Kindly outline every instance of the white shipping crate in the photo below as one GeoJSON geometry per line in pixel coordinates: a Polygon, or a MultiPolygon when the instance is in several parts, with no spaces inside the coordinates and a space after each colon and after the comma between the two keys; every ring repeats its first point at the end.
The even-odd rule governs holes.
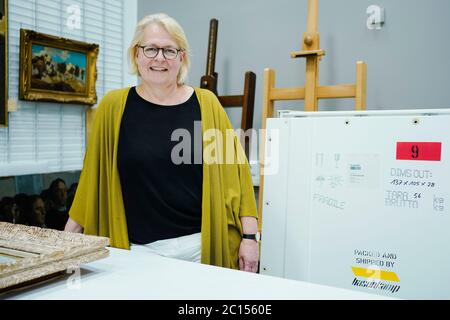
{"type": "Polygon", "coordinates": [[[401,298],[450,298],[450,109],[434,110],[369,111],[355,112],[280,112],[280,118],[268,119],[267,125],[265,161],[268,165],[264,179],[264,193],[262,225],[261,273],[401,298]]]}

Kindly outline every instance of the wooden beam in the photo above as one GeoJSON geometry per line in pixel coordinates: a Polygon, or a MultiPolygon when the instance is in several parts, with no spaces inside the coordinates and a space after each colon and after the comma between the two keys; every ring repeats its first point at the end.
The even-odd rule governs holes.
{"type": "Polygon", "coordinates": [[[270,90],[268,99],[272,100],[297,100],[304,99],[305,93],[305,88],[303,87],[295,87],[293,88],[274,88],[270,90]]]}
{"type": "Polygon", "coordinates": [[[275,71],[267,67],[264,71],[263,95],[263,102],[262,119],[261,128],[265,130],[266,126],[266,118],[272,118],[274,113],[274,101],[270,97],[270,93],[274,87],[275,83],[275,71]]]}
{"type": "Polygon", "coordinates": [[[307,56],[306,59],[306,73],[305,88],[304,111],[318,111],[317,85],[318,87],[318,62],[319,64],[318,56],[307,56]]]}
{"type": "Polygon", "coordinates": [[[218,98],[223,107],[232,107],[236,106],[237,107],[241,107],[243,103],[243,95],[231,95],[227,96],[219,96],[218,98]]]}
{"type": "Polygon", "coordinates": [[[367,67],[366,63],[362,61],[358,61],[357,64],[356,84],[355,87],[356,87],[355,91],[355,109],[358,110],[365,110],[366,108],[366,93],[367,71],[367,67]]]}
{"type": "Polygon", "coordinates": [[[313,33],[317,32],[318,28],[317,29],[318,21],[318,1],[316,0],[308,0],[308,5],[307,26],[307,32],[309,33],[313,33]]]}
{"type": "Polygon", "coordinates": [[[208,54],[207,58],[206,75],[213,76],[215,72],[215,64],[216,50],[217,36],[218,24],[218,20],[214,18],[210,20],[210,28],[208,46],[208,54]]]}
{"type": "Polygon", "coordinates": [[[290,53],[291,58],[295,58],[311,56],[317,55],[318,56],[323,56],[325,55],[325,51],[321,49],[317,49],[317,50],[296,51],[290,53]]]}
{"type": "MultiPolygon", "coordinates": [[[[242,105],[243,107],[242,112],[241,125],[243,130],[245,131],[252,128],[253,124],[254,110],[255,90],[256,84],[256,74],[250,71],[245,72],[244,88],[244,92],[242,105]]],[[[247,154],[247,157],[249,157],[249,148],[247,154]]]]}
{"type": "Polygon", "coordinates": [[[336,85],[334,86],[319,86],[317,90],[317,97],[321,99],[347,98],[351,98],[355,97],[355,85],[336,85]]]}
{"type": "Polygon", "coordinates": [[[260,178],[259,187],[258,210],[258,228],[261,232],[262,224],[263,202],[264,175],[264,165],[265,143],[265,136],[266,122],[267,118],[272,118],[274,111],[274,101],[270,97],[270,93],[275,84],[275,71],[271,69],[267,68],[264,71],[263,94],[263,101],[262,118],[260,140],[260,153],[259,157],[260,163],[260,178]]]}
{"type": "MultiPolygon", "coordinates": [[[[355,85],[348,84],[348,85],[322,86],[317,86],[317,98],[320,99],[348,98],[352,98],[355,97],[355,91],[356,93],[355,85]]],[[[274,101],[293,100],[300,100],[304,99],[305,95],[305,87],[293,87],[291,88],[274,88],[270,91],[269,98],[274,101]]]]}

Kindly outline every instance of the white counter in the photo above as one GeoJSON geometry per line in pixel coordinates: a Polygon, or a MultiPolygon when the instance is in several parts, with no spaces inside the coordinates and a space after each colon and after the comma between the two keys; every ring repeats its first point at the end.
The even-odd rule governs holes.
{"type": "Polygon", "coordinates": [[[45,283],[1,295],[0,299],[168,299],[239,300],[244,299],[253,300],[270,299],[274,300],[287,299],[386,299],[386,297],[320,285],[216,267],[167,258],[136,250],[129,251],[110,248],[110,254],[108,258],[84,265],[78,270],[45,283]]]}

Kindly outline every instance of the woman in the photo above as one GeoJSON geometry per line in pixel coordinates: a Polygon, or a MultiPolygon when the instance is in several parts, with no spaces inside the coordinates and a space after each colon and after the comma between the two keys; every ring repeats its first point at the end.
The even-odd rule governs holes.
{"type": "Polygon", "coordinates": [[[32,195],[27,198],[26,206],[25,207],[28,225],[32,226],[36,226],[42,228],[47,228],[46,223],[46,211],[44,202],[42,198],[38,195],[32,195]]]}
{"type": "Polygon", "coordinates": [[[15,224],[18,223],[23,223],[20,221],[20,213],[18,209],[18,207],[13,197],[3,197],[0,202],[0,221],[3,221],[15,224]]]}
{"type": "Polygon", "coordinates": [[[215,95],[209,91],[184,85],[190,63],[188,43],[183,30],[174,19],[164,14],[146,16],[138,23],[129,51],[129,56],[132,68],[141,78],[141,84],[135,87],[115,90],[106,95],[98,106],[79,184],[65,230],[90,234],[109,236],[111,245],[120,248],[129,248],[130,244],[141,244],[152,251],[163,255],[220,266],[256,272],[258,264],[258,243],[251,238],[257,233],[256,208],[250,171],[241,146],[234,134],[229,134],[232,128],[227,116],[215,95]],[[198,163],[199,154],[189,152],[196,149],[195,129],[201,119],[200,156],[202,163],[198,163]],[[178,145],[176,141],[180,131],[195,139],[184,138],[178,145]]]}
{"type": "Polygon", "coordinates": [[[69,218],[66,204],[67,202],[67,189],[65,181],[61,178],[57,178],[51,182],[48,191],[48,197],[46,200],[46,207],[47,211],[46,218],[46,224],[48,228],[59,230],[64,230],[66,224],[69,218]]]}

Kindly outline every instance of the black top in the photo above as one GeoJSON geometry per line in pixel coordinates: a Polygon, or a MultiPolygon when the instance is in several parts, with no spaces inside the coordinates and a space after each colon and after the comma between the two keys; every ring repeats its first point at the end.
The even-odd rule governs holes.
{"type": "Polygon", "coordinates": [[[155,241],[187,235],[199,232],[201,228],[202,184],[202,142],[200,105],[194,92],[186,102],[177,105],[163,106],[148,102],[137,94],[134,86],[129,92],[120,128],[117,163],[120,179],[127,222],[129,239],[132,243],[145,244],[155,241]]]}

